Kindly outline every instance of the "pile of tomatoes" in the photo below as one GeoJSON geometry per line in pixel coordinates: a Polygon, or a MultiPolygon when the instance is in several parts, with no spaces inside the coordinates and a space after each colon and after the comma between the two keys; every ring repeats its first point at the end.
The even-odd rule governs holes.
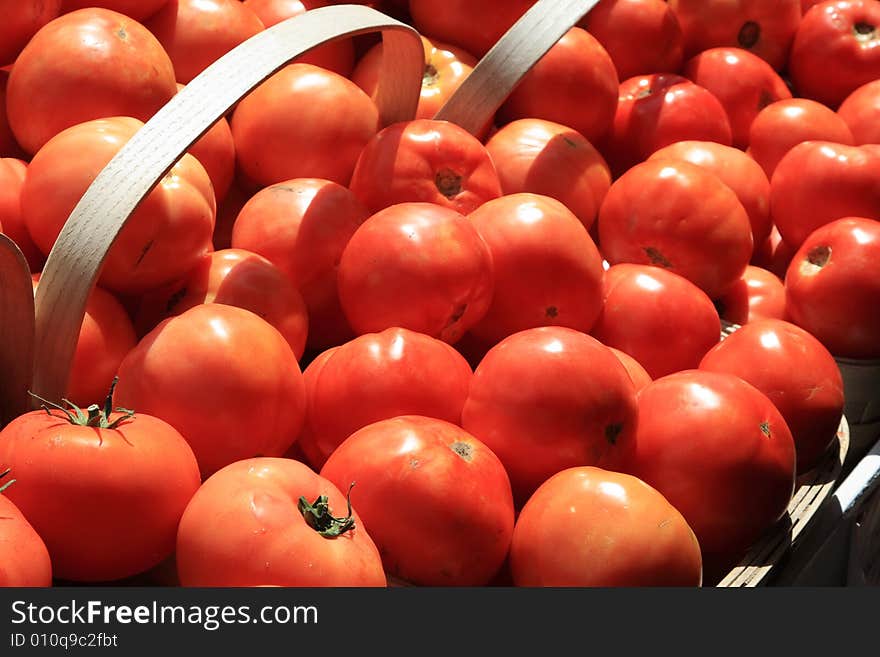
{"type": "MultiPolygon", "coordinates": [[[[113,243],[88,303],[64,399],[41,399],[1,431],[0,584],[11,586],[138,582],[190,586],[694,586],[715,584],[784,516],[800,475],[817,466],[834,443],[845,402],[837,358],[880,359],[880,1],[603,0],[547,52],[476,135],[433,116],[498,39],[534,3],[529,0],[391,0],[367,3],[416,27],[425,47],[425,76],[415,119],[382,127],[375,100],[383,44],[375,34],[341,39],[311,50],[265,81],[199,139],[149,194],[113,243]],[[721,341],[722,320],[742,327],[721,341]]],[[[142,125],[217,58],[277,22],[334,3],[327,0],[0,0],[0,226],[26,256],[35,282],[68,216],[93,179],[142,125]]]]}

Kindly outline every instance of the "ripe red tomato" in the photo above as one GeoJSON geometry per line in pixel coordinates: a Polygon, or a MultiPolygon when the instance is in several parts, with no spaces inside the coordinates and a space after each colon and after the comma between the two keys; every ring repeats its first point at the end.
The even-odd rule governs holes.
{"type": "MultiPolygon", "coordinates": [[[[0,587],[48,587],[52,585],[52,566],[49,553],[43,540],[17,507],[5,495],[0,495],[0,532],[0,587]]],[[[0,486],[0,493],[15,483],[13,478],[0,486]]],[[[0,481],[10,473],[8,471],[0,473],[0,481]]]]}
{"type": "Polygon", "coordinates": [[[542,482],[563,469],[583,465],[596,465],[613,469],[619,454],[627,449],[634,433],[636,420],[635,387],[622,363],[595,338],[565,327],[540,327],[519,332],[506,338],[489,350],[476,369],[462,413],[461,426],[494,451],[504,464],[509,474],[517,507],[521,507],[542,482]]]}
{"type": "Polygon", "coordinates": [[[796,250],[783,241],[775,225],[772,226],[770,237],[755,249],[751,264],[769,271],[779,278],[784,279],[788,266],[796,250]]]}
{"type": "Polygon", "coordinates": [[[38,31],[17,58],[9,77],[7,92],[8,121],[18,142],[31,156],[53,136],[72,125],[103,117],[126,116],[145,121],[170,100],[177,92],[172,62],[158,40],[142,25],[122,14],[101,8],[86,8],[59,16],[38,31]]]}
{"type": "Polygon", "coordinates": [[[607,261],[613,265],[623,262],[661,266],[685,277],[703,290],[713,299],[727,292],[741,276],[752,255],[753,243],[749,218],[734,191],[712,172],[686,161],[671,159],[652,159],[633,167],[613,183],[600,209],[598,227],[600,248],[607,261]]]}
{"type": "Polygon", "coordinates": [[[844,410],[844,389],[840,369],[830,352],[814,337],[804,330],[788,322],[776,319],[765,319],[752,322],[735,331],[706,354],[698,369],[734,374],[753,385],[767,396],[781,413],[792,434],[797,454],[797,470],[799,474],[809,471],[818,464],[835,437],[844,410]]]}
{"type": "Polygon", "coordinates": [[[32,411],[13,419],[0,433],[0,469],[12,469],[18,481],[4,493],[19,509],[47,545],[55,578],[78,582],[104,582],[139,574],[160,563],[173,552],[177,525],[188,502],[201,483],[195,455],[179,432],[163,421],[148,414],[112,411],[112,390],[103,408],[97,404],[85,411],[55,407],[32,411]]]}
{"type": "Polygon", "coordinates": [[[880,80],[875,80],[857,88],[845,98],[838,109],[837,114],[846,124],[852,132],[854,139],[853,143],[858,145],[874,143],[880,143],[880,131],[878,119],[880,115],[880,80]]]}
{"type": "Polygon", "coordinates": [[[19,0],[0,0],[0,12],[5,17],[0,27],[0,67],[13,63],[18,55],[35,33],[46,24],[58,16],[61,10],[62,0],[49,0],[38,2],[23,2],[19,0]]]}
{"type": "Polygon", "coordinates": [[[809,235],[794,256],[786,274],[787,312],[790,320],[819,339],[834,356],[854,358],[880,358],[880,304],[876,303],[880,295],[880,222],[860,217],[846,217],[822,226],[809,235]]]}
{"type": "Polygon", "coordinates": [[[0,68],[0,158],[22,158],[27,156],[16,141],[8,121],[6,105],[6,90],[8,79],[8,71],[0,68]]]}
{"type": "Polygon", "coordinates": [[[702,551],[705,582],[714,584],[738,562],[749,546],[783,516],[794,492],[796,466],[794,441],[783,417],[767,396],[735,375],[701,370],[687,370],[657,379],[638,394],[638,424],[633,449],[625,455],[629,459],[619,465],[619,471],[634,475],[659,491],[684,517],[697,536],[702,551]]]}
{"type": "Polygon", "coordinates": [[[21,193],[28,164],[24,161],[16,158],[0,157],[0,229],[8,237],[14,241],[25,257],[32,272],[41,270],[45,261],[45,257],[33,242],[25,223],[21,207],[21,193]]]}
{"type": "Polygon", "coordinates": [[[774,273],[757,266],[749,265],[738,282],[724,295],[715,301],[722,319],[735,324],[743,325],[762,319],[785,319],[786,296],[783,281],[774,273]]]}
{"type": "Polygon", "coordinates": [[[176,562],[182,586],[227,586],[353,587],[357,586],[384,587],[387,583],[379,553],[356,511],[347,508],[346,496],[333,484],[296,460],[263,457],[243,460],[232,463],[208,478],[192,498],[181,519],[177,535],[176,562]]]}
{"type": "Polygon", "coordinates": [[[651,377],[642,365],[634,358],[628,354],[620,350],[613,347],[608,347],[619,359],[626,369],[635,386],[636,393],[652,381],[651,377]]]}
{"type": "Polygon", "coordinates": [[[634,476],[588,466],[565,469],[546,480],[530,498],[518,516],[514,531],[510,557],[513,580],[516,586],[587,587],[700,586],[702,579],[702,557],[697,539],[682,514],[656,490],[634,476]]]}
{"type": "Polygon", "coordinates": [[[514,525],[514,506],[509,478],[500,460],[488,447],[456,425],[428,417],[407,415],[376,422],[356,431],[331,454],[320,473],[342,490],[353,481],[357,482],[351,493],[352,501],[380,552],[386,573],[411,584],[425,586],[485,586],[500,569],[508,553],[514,525]],[[389,507],[388,500],[395,500],[394,508],[389,507]]]}
{"type": "Polygon", "coordinates": [[[142,22],[172,0],[61,0],[61,13],[67,13],[78,9],[90,7],[101,7],[122,13],[135,20],[142,22]]]}
{"type": "Polygon", "coordinates": [[[619,349],[636,359],[653,379],[688,368],[696,368],[704,354],[720,340],[721,328],[719,316],[712,302],[704,292],[682,276],[660,267],[624,263],[611,266],[605,273],[603,309],[590,333],[605,345],[619,349]]]}

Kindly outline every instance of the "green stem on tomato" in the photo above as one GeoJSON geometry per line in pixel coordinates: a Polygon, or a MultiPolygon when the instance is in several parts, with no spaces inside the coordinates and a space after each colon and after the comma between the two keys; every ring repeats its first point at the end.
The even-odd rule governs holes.
{"type": "Polygon", "coordinates": [[[29,391],[30,395],[42,403],[41,408],[51,416],[60,417],[53,414],[50,409],[58,410],[64,414],[63,418],[72,424],[105,429],[116,429],[120,423],[134,417],[134,410],[118,407],[114,411],[123,414],[111,421],[110,417],[113,412],[113,396],[119,377],[114,377],[103,407],[97,404],[93,404],[87,407],[85,411],[66,398],[62,398],[62,403],[67,404],[68,408],[45,399],[29,391]]]}
{"type": "Polygon", "coordinates": [[[329,538],[334,538],[355,528],[350,496],[355,482],[351,482],[346,496],[347,500],[348,514],[345,518],[338,518],[333,516],[329,507],[329,498],[325,495],[319,496],[314,503],[309,503],[304,496],[299,497],[298,508],[308,525],[314,529],[322,536],[329,538]]]}

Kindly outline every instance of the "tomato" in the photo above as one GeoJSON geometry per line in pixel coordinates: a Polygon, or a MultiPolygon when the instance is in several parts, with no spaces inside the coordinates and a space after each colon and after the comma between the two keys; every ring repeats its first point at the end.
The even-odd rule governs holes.
{"type": "Polygon", "coordinates": [[[742,48],[720,47],[703,51],[686,62],[683,69],[684,76],[713,93],[725,108],[730,122],[734,147],[745,149],[749,143],[750,126],[759,112],[764,108],[780,100],[791,99],[792,95],[784,81],[774,69],[762,58],[742,48]]]}
{"type": "Polygon", "coordinates": [[[454,348],[439,340],[402,328],[391,328],[378,333],[364,335],[321,354],[309,365],[305,379],[308,409],[305,433],[301,439],[301,446],[312,466],[319,469],[338,446],[355,431],[373,422],[401,415],[422,415],[460,424],[462,409],[473,373],[467,362],[454,348]]]}
{"type": "Polygon", "coordinates": [[[769,271],[782,280],[796,250],[783,241],[775,225],[773,225],[770,236],[764,242],[755,249],[751,264],[769,271]]]}
{"type": "Polygon", "coordinates": [[[798,95],[816,100],[834,109],[851,93],[859,87],[880,77],[880,6],[874,0],[842,0],[824,2],[807,12],[801,21],[791,51],[789,72],[798,95]],[[828,75],[829,69],[834,71],[834,75],[828,75]]]}
{"type": "Polygon", "coordinates": [[[387,584],[379,553],[356,511],[351,509],[343,516],[347,507],[346,496],[332,483],[299,462],[288,459],[263,457],[243,460],[230,464],[207,479],[192,498],[181,519],[177,536],[176,561],[181,584],[185,586],[221,586],[232,587],[269,585],[299,587],[383,587],[387,584]]]}
{"type": "Polygon", "coordinates": [[[299,177],[325,178],[347,186],[360,152],[379,129],[378,109],[373,101],[353,82],[331,71],[305,63],[287,65],[260,85],[238,103],[230,118],[239,170],[252,185],[258,188],[299,177]]]}
{"type": "Polygon", "coordinates": [[[491,302],[494,283],[492,256],[488,247],[469,219],[454,210],[430,203],[401,203],[387,208],[371,216],[358,228],[343,250],[338,271],[339,298],[346,317],[357,335],[397,326],[424,333],[452,344],[486,315],[491,302]]]}
{"type": "Polygon", "coordinates": [[[691,140],[713,141],[727,145],[733,144],[730,122],[722,104],[711,92],[679,75],[662,73],[632,77],[621,82],[617,109],[611,131],[597,144],[616,178],[632,166],[644,160],[652,153],[662,147],[678,141],[691,140]]]}
{"type": "Polygon", "coordinates": [[[715,301],[722,319],[735,324],[743,325],[762,319],[785,319],[786,296],[783,282],[776,274],[760,267],[749,264],[740,280],[724,295],[715,301]]]}
{"type": "MultiPolygon", "coordinates": [[[[49,554],[45,544],[33,527],[14,504],[0,493],[0,531],[0,587],[48,587],[52,585],[52,566],[49,554]]],[[[13,478],[0,487],[1,493],[16,481],[13,478]]],[[[0,480],[9,474],[8,470],[0,474],[0,480]]]]}
{"type": "Polygon", "coordinates": [[[620,80],[624,80],[637,75],[666,72],[675,73],[680,69],[683,62],[683,36],[677,17],[667,3],[662,0],[602,0],[578,23],[598,40],[611,57],[620,80]]]}
{"type": "Polygon", "coordinates": [[[173,552],[177,525],[188,502],[201,483],[195,455],[179,432],[161,420],[141,411],[113,411],[113,388],[103,407],[97,404],[85,410],[62,407],[46,401],[43,409],[32,411],[13,419],[0,433],[0,469],[12,468],[17,480],[5,493],[34,527],[48,548],[55,578],[77,582],[105,582],[139,574],[160,563],[173,552]]]}
{"type": "Polygon", "coordinates": [[[880,358],[880,306],[877,301],[880,290],[880,222],[860,217],[845,217],[818,228],[806,238],[795,255],[786,273],[787,312],[790,320],[816,337],[834,356],[854,358],[880,358]]]}
{"type": "Polygon", "coordinates": [[[792,435],[781,414],[765,394],[735,375],[703,370],[686,370],[657,379],[638,393],[638,424],[633,449],[624,456],[629,458],[620,464],[619,471],[636,476],[661,493],[684,517],[696,535],[702,551],[705,582],[714,584],[741,559],[746,550],[784,515],[795,488],[796,457],[792,435]]]}
{"type": "Polygon", "coordinates": [[[858,144],[880,143],[880,131],[877,119],[880,114],[880,80],[876,80],[858,87],[844,99],[838,109],[837,114],[846,124],[852,132],[854,139],[851,143],[858,144]]]}
{"type": "Polygon", "coordinates": [[[532,587],[605,587],[700,586],[702,579],[702,557],[697,539],[682,514],[656,490],[634,476],[587,466],[566,469],[549,478],[532,495],[517,518],[511,549],[511,568],[514,585],[532,587]]]}
{"type": "Polygon", "coordinates": [[[7,89],[7,110],[9,123],[17,141],[27,153],[33,155],[53,136],[73,125],[103,117],[127,116],[146,121],[177,93],[172,62],[158,40],[141,24],[122,14],[101,8],[85,8],[63,15],[51,21],[38,31],[19,55],[9,77],[7,89]]]}
{"type": "Polygon", "coordinates": [[[653,379],[678,371],[696,367],[705,353],[720,340],[721,325],[717,311],[708,296],[688,280],[668,270],[654,266],[630,264],[618,264],[610,267],[605,273],[603,309],[590,333],[605,345],[619,349],[636,359],[653,379]]]}
{"type": "Polygon", "coordinates": [[[642,365],[634,358],[628,354],[620,350],[613,347],[608,347],[621,362],[626,369],[635,386],[636,393],[652,381],[651,377],[642,365]]]}
{"type": "Polygon", "coordinates": [[[476,369],[462,413],[461,426],[495,452],[508,471],[517,507],[521,507],[541,483],[563,469],[581,465],[613,466],[620,453],[627,449],[635,431],[636,418],[635,387],[622,363],[599,341],[586,334],[564,327],[540,327],[519,332],[504,339],[489,350],[476,369]]]}
{"type": "Polygon", "coordinates": [[[172,0],[61,0],[61,13],[67,13],[79,9],[89,7],[103,7],[126,15],[135,20],[142,22],[172,0]]]}
{"type": "MultiPolygon", "coordinates": [[[[170,170],[133,213],[109,251],[99,278],[102,286],[114,292],[136,294],[169,282],[186,273],[212,248],[211,241],[215,218],[216,204],[210,180],[204,168],[192,155],[186,154],[170,170]]],[[[31,161],[21,194],[21,209],[29,233],[43,254],[48,254],[68,217],[95,177],[121,148],[144,124],[128,116],[94,120],[65,129],[44,145],[31,161]]]]}
{"type": "Polygon", "coordinates": [[[6,106],[6,90],[8,79],[8,71],[4,70],[0,70],[0,158],[22,158],[27,156],[16,141],[8,121],[6,106]]]}
{"type": "Polygon", "coordinates": [[[702,51],[719,46],[730,46],[745,49],[765,60],[776,70],[783,70],[786,66],[793,41],[801,19],[800,0],[735,0],[669,0],[669,4],[680,22],[684,37],[685,56],[690,57],[702,51]]]}
{"type": "Polygon", "coordinates": [[[831,109],[815,101],[801,98],[794,98],[775,102],[761,110],[755,118],[750,128],[748,152],[761,166],[770,179],[778,163],[789,150],[804,141],[815,140],[851,145],[855,143],[852,133],[844,120],[831,109]]]}
{"type": "Polygon", "coordinates": [[[836,219],[851,216],[880,219],[880,187],[876,184],[880,173],[880,146],[867,145],[860,147],[821,141],[808,141],[793,147],[780,161],[771,180],[771,215],[783,240],[793,248],[799,247],[813,230],[836,219]]]}
{"type": "Polygon", "coordinates": [[[717,176],[701,167],[682,160],[668,159],[653,159],[633,167],[613,183],[600,209],[598,227],[600,248],[607,261],[612,264],[625,262],[661,266],[685,277],[714,298],[725,294],[741,276],[751,257],[753,243],[749,218],[734,191],[717,176]]]}
{"type": "Polygon", "coordinates": [[[36,271],[41,270],[45,260],[44,256],[33,242],[27,230],[22,213],[21,204],[21,193],[27,169],[27,163],[20,159],[0,157],[0,229],[8,237],[14,241],[25,257],[31,270],[36,271]]]}
{"type": "Polygon", "coordinates": [[[568,127],[545,120],[528,118],[511,122],[500,128],[486,143],[486,147],[495,165],[503,193],[507,195],[526,192],[552,197],[564,203],[579,219],[587,229],[593,225],[600,206],[611,184],[611,174],[608,166],[601,154],[583,135],[568,127]]]}
{"type": "Polygon", "coordinates": [[[456,425],[438,419],[409,415],[379,421],[356,431],[331,454],[320,473],[341,489],[357,481],[351,492],[352,501],[380,552],[386,573],[411,584],[425,586],[485,586],[500,569],[509,550],[514,524],[514,506],[509,478],[500,460],[488,447],[456,425]]]}
{"type": "Polygon", "coordinates": [[[797,457],[797,470],[799,474],[809,471],[818,464],[835,438],[844,410],[844,389],[840,369],[830,352],[814,337],[806,331],[788,322],[776,319],[765,319],[752,322],[735,331],[706,354],[700,364],[699,369],[732,374],[740,377],[767,395],[782,415],[793,436],[797,457]]]}
{"type": "Polygon", "coordinates": [[[0,67],[13,63],[18,55],[37,31],[49,22],[58,16],[61,10],[62,0],[47,0],[39,2],[23,2],[19,0],[0,0],[0,11],[5,18],[0,26],[0,67]]]}
{"type": "Polygon", "coordinates": [[[308,330],[308,314],[303,299],[288,277],[268,260],[257,254],[241,249],[224,249],[207,255],[182,279],[162,288],[154,290],[141,297],[136,316],[139,335],[144,335],[166,318],[176,316],[198,304],[217,303],[240,307],[259,315],[278,330],[287,341],[297,360],[303,356],[308,330]]]}
{"type": "Polygon", "coordinates": [[[396,123],[382,130],[366,145],[358,158],[349,186],[355,194],[373,213],[395,204],[410,202],[427,202],[453,209],[463,214],[467,214],[486,201],[501,196],[501,190],[497,172],[488,151],[479,140],[456,124],[445,121],[418,119],[412,121],[396,123]]]}
{"type": "Polygon", "coordinates": [[[760,244],[770,235],[772,223],[769,212],[770,183],[762,168],[750,157],[738,149],[713,142],[695,141],[681,141],[662,148],[652,154],[649,159],[673,158],[684,160],[708,170],[720,178],[722,182],[733,190],[748,215],[754,244],[760,244]]]}
{"type": "Polygon", "coordinates": [[[354,337],[340,305],[337,283],[337,268],[345,246],[358,227],[369,217],[369,212],[347,188],[331,181],[319,179],[293,179],[262,189],[245,202],[234,221],[231,240],[232,246],[257,253],[267,258],[289,277],[300,292],[308,309],[309,331],[307,342],[310,348],[321,349],[340,344],[354,337]]]}
{"type": "Polygon", "coordinates": [[[305,393],[301,372],[294,353],[280,332],[254,313],[234,306],[212,303],[198,305],[161,323],[141,340],[119,366],[118,403],[162,418],[181,432],[193,449],[203,476],[208,476],[233,461],[258,455],[279,456],[295,441],[304,421],[305,393]]]}

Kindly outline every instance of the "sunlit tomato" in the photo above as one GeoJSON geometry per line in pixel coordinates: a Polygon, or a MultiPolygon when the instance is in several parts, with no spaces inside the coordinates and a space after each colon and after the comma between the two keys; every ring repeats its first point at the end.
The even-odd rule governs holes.
{"type": "Polygon", "coordinates": [[[424,333],[452,344],[484,317],[490,306],[494,283],[492,257],[488,247],[471,222],[464,216],[451,209],[430,203],[401,203],[387,208],[371,216],[358,228],[343,250],[337,276],[340,302],[346,317],[357,335],[397,326],[424,333]]]}
{"type": "Polygon", "coordinates": [[[502,461],[509,474],[517,506],[521,507],[542,482],[565,468],[586,465],[614,468],[618,455],[628,448],[634,434],[636,422],[635,386],[620,360],[599,341],[584,333],[563,327],[540,327],[519,332],[506,338],[489,350],[476,369],[462,413],[461,426],[492,449],[502,461]]]}
{"type": "Polygon", "coordinates": [[[632,168],[613,183],[600,209],[598,224],[600,249],[611,265],[624,262],[662,266],[690,280],[713,298],[721,296],[740,278],[751,257],[753,242],[748,215],[733,190],[712,172],[684,160],[670,159],[651,159],[632,168]]]}
{"type": "Polygon", "coordinates": [[[831,109],[815,101],[801,98],[794,98],[778,101],[766,107],[757,114],[750,128],[748,152],[761,166],[770,179],[778,163],[789,150],[804,141],[819,140],[851,145],[855,143],[851,132],[843,119],[831,109]]]}
{"type": "Polygon", "coordinates": [[[783,240],[792,247],[798,248],[810,233],[821,226],[837,219],[850,216],[880,219],[880,187],[876,184],[880,176],[880,146],[868,145],[859,147],[820,141],[808,141],[793,147],[779,162],[771,179],[771,215],[783,240]]]}
{"type": "Polygon", "coordinates": [[[119,12],[136,20],[142,22],[172,0],[61,0],[61,12],[65,13],[87,7],[101,7],[119,12]]]}
{"type": "Polygon", "coordinates": [[[177,526],[186,505],[200,485],[199,471],[192,451],[180,433],[161,420],[146,413],[110,412],[113,403],[109,397],[103,407],[97,398],[93,409],[79,411],[58,407],[32,411],[16,418],[0,432],[0,470],[12,469],[17,482],[3,493],[15,504],[45,542],[51,558],[54,577],[75,582],[105,582],[138,574],[160,563],[173,552],[177,526]]]}
{"type": "Polygon", "coordinates": [[[358,158],[351,180],[350,187],[357,197],[373,212],[401,203],[414,202],[432,203],[467,214],[486,201],[502,195],[498,175],[489,153],[478,139],[453,122],[417,119],[412,121],[396,123],[382,130],[366,145],[358,158]]]}
{"type": "Polygon", "coordinates": [[[749,134],[751,123],[762,109],[777,101],[791,98],[792,94],[782,78],[765,60],[750,52],[739,48],[719,47],[703,51],[685,63],[682,74],[689,79],[713,93],[725,108],[731,125],[733,145],[739,148],[747,148],[749,141],[749,134]]]}
{"type": "Polygon", "coordinates": [[[347,496],[332,483],[296,460],[277,458],[252,458],[233,463],[208,478],[195,494],[183,514],[177,535],[176,560],[182,586],[228,586],[352,587],[357,586],[384,587],[387,583],[379,553],[356,511],[347,512],[347,496]]]}
{"type": "Polygon", "coordinates": [[[829,0],[808,11],[800,22],[791,52],[789,72],[798,95],[816,100],[834,109],[851,93],[859,87],[880,77],[880,4],[873,0],[829,0]],[[834,75],[829,75],[829,70],[834,70],[834,75]]]}
{"type": "Polygon", "coordinates": [[[686,279],[665,269],[653,266],[626,264],[618,264],[609,268],[605,273],[603,309],[591,333],[605,345],[619,349],[636,359],[654,379],[676,371],[696,367],[705,353],[720,340],[721,327],[719,317],[713,303],[705,293],[686,279]]]}
{"type": "Polygon", "coordinates": [[[720,178],[722,182],[733,190],[748,215],[754,244],[761,244],[769,236],[771,229],[769,206],[770,182],[760,166],[750,157],[738,149],[713,142],[693,141],[681,141],[659,149],[649,159],[671,158],[684,160],[708,170],[720,178]]]}
{"type": "Polygon", "coordinates": [[[790,320],[818,338],[834,356],[857,358],[880,358],[880,271],[880,222],[866,218],[847,217],[829,223],[817,229],[807,237],[793,258],[786,275],[787,311],[790,320]]]}
{"type": "Polygon", "coordinates": [[[61,10],[62,0],[45,0],[38,2],[23,2],[19,0],[0,0],[0,13],[4,17],[0,26],[0,66],[4,66],[12,63],[36,32],[46,24],[58,16],[61,10]]]}
{"type": "Polygon", "coordinates": [[[13,158],[0,157],[0,229],[5,235],[14,241],[25,257],[32,272],[40,271],[46,258],[33,242],[27,229],[21,209],[21,192],[24,182],[27,166],[25,161],[13,158]]]}
{"type": "Polygon", "coordinates": [[[711,92],[678,75],[662,73],[638,76],[623,81],[620,86],[618,104],[613,125],[610,131],[597,145],[608,162],[615,178],[660,148],[678,141],[690,140],[713,141],[727,145],[733,144],[730,123],[723,105],[711,92]]]}
{"type": "Polygon", "coordinates": [[[750,264],[757,266],[771,272],[780,279],[784,279],[789,264],[796,250],[783,241],[775,225],[771,229],[771,235],[759,246],[755,250],[750,264]]]}
{"type": "Polygon", "coordinates": [[[281,456],[296,439],[304,421],[305,393],[301,372],[294,353],[281,333],[258,315],[240,308],[216,303],[198,305],[161,323],[143,338],[120,364],[117,400],[121,405],[160,417],[179,430],[193,448],[203,476],[207,476],[233,461],[258,455],[281,456]]]}
{"type": "Polygon", "coordinates": [[[701,0],[668,0],[679,21],[684,35],[685,56],[689,57],[713,47],[730,46],[745,49],[764,59],[776,70],[783,70],[787,64],[790,50],[801,19],[800,0],[701,0]]]}
{"type": "Polygon", "coordinates": [[[630,458],[619,466],[619,471],[634,475],[660,492],[684,517],[696,535],[702,551],[705,582],[714,584],[739,561],[747,549],[785,513],[795,488],[796,460],[794,441],[784,419],[771,400],[756,388],[735,375],[701,370],[688,370],[657,379],[638,394],[638,424],[633,449],[626,454],[630,458]]]}
{"type": "Polygon", "coordinates": [[[635,386],[636,393],[652,381],[651,377],[642,365],[634,358],[628,354],[620,350],[613,347],[608,347],[619,359],[626,369],[635,386]]]}
{"type": "MultiPolygon", "coordinates": [[[[49,553],[43,540],[17,507],[5,496],[0,494],[0,560],[0,587],[48,587],[52,585],[52,567],[49,553]]],[[[8,476],[9,470],[0,474],[0,493],[11,485],[15,485],[15,480],[11,479],[4,483],[2,478],[8,476]]]]}
{"type": "Polygon", "coordinates": [[[784,319],[786,302],[783,282],[779,276],[765,269],[749,264],[738,282],[724,295],[715,301],[721,319],[736,324],[742,325],[761,319],[784,319]]]}
{"type": "Polygon", "coordinates": [[[880,144],[880,100],[880,80],[875,80],[859,87],[846,97],[838,109],[837,114],[847,125],[852,132],[855,144],[880,144]]]}
{"type": "Polygon", "coordinates": [[[624,80],[637,75],[665,72],[673,73],[679,71],[683,62],[683,38],[681,28],[677,18],[667,3],[662,0],[602,0],[578,23],[598,40],[611,57],[620,80],[624,80]]]}
{"type": "Polygon", "coordinates": [[[526,192],[552,197],[564,203],[579,219],[587,229],[593,225],[600,206],[611,184],[611,175],[607,164],[601,154],[583,135],[568,127],[544,120],[527,118],[511,122],[500,128],[487,142],[486,147],[495,165],[503,193],[507,195],[526,192]]]}
{"type": "Polygon", "coordinates": [[[414,414],[427,416],[458,424],[472,375],[471,367],[456,350],[442,341],[403,328],[392,328],[381,332],[361,336],[319,355],[309,366],[305,377],[308,408],[306,433],[300,444],[313,467],[318,469],[342,441],[355,431],[371,423],[400,415],[414,414]]]}
{"type": "Polygon", "coordinates": [[[844,392],[841,372],[831,353],[814,337],[804,330],[790,323],[776,319],[766,319],[753,322],[735,331],[706,354],[700,364],[700,369],[734,374],[756,387],[770,399],[781,413],[792,434],[796,450],[798,474],[805,472],[816,466],[834,439],[843,413],[844,403],[844,392]]]}
{"type": "Polygon", "coordinates": [[[510,557],[513,582],[518,586],[634,587],[653,586],[700,586],[702,579],[702,557],[697,539],[682,514],[656,490],[634,476],[587,466],[566,469],[549,478],[532,495],[519,514],[514,531],[510,557]]]}
{"type": "Polygon", "coordinates": [[[361,150],[379,129],[378,109],[373,101],[353,82],[331,71],[307,64],[300,63],[287,66],[264,82],[238,103],[230,119],[240,172],[258,188],[299,177],[325,178],[347,186],[361,150]]]}
{"type": "Polygon", "coordinates": [[[514,525],[514,506],[509,478],[500,460],[488,447],[456,425],[438,419],[409,415],[376,422],[356,431],[331,454],[319,473],[342,489],[355,481],[350,498],[381,553],[386,573],[411,584],[426,586],[484,586],[500,569],[508,553],[514,525]],[[395,500],[394,508],[389,507],[388,500],[395,500]]]}
{"type": "MultiPolygon", "coordinates": [[[[109,251],[99,279],[101,285],[115,292],[139,293],[174,280],[192,268],[199,259],[210,250],[216,207],[212,186],[204,167],[192,155],[186,154],[174,166],[136,209],[109,251]]],[[[69,215],[96,176],[119,150],[143,125],[140,121],[125,116],[91,121],[67,128],[44,145],[31,161],[21,194],[22,214],[32,239],[44,254],[48,254],[69,215]]]]}
{"type": "Polygon", "coordinates": [[[41,28],[20,54],[10,74],[7,90],[7,109],[9,122],[17,141],[29,154],[33,154],[54,135],[75,124],[102,117],[127,116],[146,121],[177,92],[172,62],[157,39],[141,24],[119,13],[99,8],[86,8],[60,16],[41,28]]]}

